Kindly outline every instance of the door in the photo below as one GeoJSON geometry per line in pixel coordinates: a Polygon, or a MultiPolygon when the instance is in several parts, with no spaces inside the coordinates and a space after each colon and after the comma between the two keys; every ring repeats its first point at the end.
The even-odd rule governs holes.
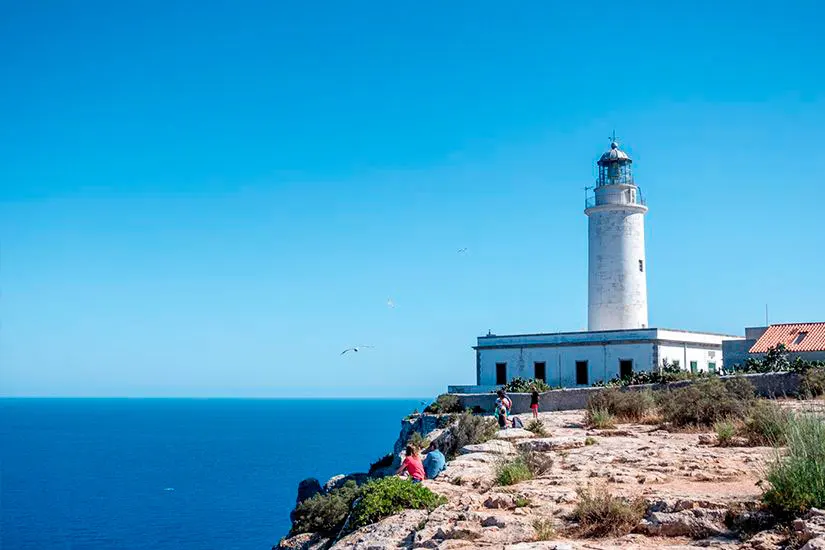
{"type": "Polygon", "coordinates": [[[619,360],[619,374],[622,379],[631,377],[633,372],[633,360],[619,360]]]}
{"type": "Polygon", "coordinates": [[[541,381],[546,382],[546,362],[534,362],[534,378],[541,381]]]}
{"type": "Polygon", "coordinates": [[[588,361],[576,361],[575,365],[576,367],[576,385],[589,385],[588,366],[588,361]]]}
{"type": "Polygon", "coordinates": [[[716,363],[714,362],[709,362],[708,365],[708,370],[711,374],[715,374],[716,372],[716,363]]]}
{"type": "Polygon", "coordinates": [[[502,385],[506,384],[507,380],[506,371],[506,363],[496,363],[496,385],[502,385]]]}

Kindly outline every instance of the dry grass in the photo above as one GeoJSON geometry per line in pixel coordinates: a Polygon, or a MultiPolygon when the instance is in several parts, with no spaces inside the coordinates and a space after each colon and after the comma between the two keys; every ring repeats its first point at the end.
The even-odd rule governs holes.
{"type": "Polygon", "coordinates": [[[646,502],[640,498],[630,500],[612,495],[604,488],[595,490],[590,487],[578,487],[577,492],[579,499],[570,517],[579,524],[573,531],[577,536],[588,538],[595,538],[613,536],[622,536],[629,533],[636,527],[643,517],[646,511],[646,502]]]}
{"type": "Polygon", "coordinates": [[[537,541],[547,541],[556,538],[557,534],[553,522],[550,518],[536,518],[533,522],[533,527],[536,532],[535,539],[537,541]]]}

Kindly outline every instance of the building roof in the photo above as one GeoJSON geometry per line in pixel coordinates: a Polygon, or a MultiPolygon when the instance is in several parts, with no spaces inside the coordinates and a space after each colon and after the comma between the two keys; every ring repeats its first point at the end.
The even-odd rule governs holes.
{"type": "Polygon", "coordinates": [[[630,157],[623,151],[619,148],[617,143],[613,141],[610,146],[610,150],[604,153],[600,158],[600,162],[613,162],[621,160],[630,160],[630,157]]]}
{"type": "Polygon", "coordinates": [[[815,323],[801,323],[777,324],[769,326],[750,349],[748,353],[764,353],[779,344],[784,344],[789,352],[800,352],[825,351],[825,322],[817,322],[815,323]]]}

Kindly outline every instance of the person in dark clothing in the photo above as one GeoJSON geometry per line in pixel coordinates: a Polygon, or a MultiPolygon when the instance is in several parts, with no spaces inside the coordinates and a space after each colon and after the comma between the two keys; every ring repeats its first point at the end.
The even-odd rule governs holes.
{"type": "Polygon", "coordinates": [[[531,395],[531,409],[533,414],[533,418],[536,419],[538,418],[538,412],[539,394],[535,386],[533,385],[531,395]]]}

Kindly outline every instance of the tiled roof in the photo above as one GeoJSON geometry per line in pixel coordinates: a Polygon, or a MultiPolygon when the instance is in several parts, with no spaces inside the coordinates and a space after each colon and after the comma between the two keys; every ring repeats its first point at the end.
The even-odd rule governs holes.
{"type": "Polygon", "coordinates": [[[825,321],[815,323],[800,323],[771,325],[749,350],[750,353],[765,353],[770,348],[783,343],[789,352],[825,351],[825,321]]]}

